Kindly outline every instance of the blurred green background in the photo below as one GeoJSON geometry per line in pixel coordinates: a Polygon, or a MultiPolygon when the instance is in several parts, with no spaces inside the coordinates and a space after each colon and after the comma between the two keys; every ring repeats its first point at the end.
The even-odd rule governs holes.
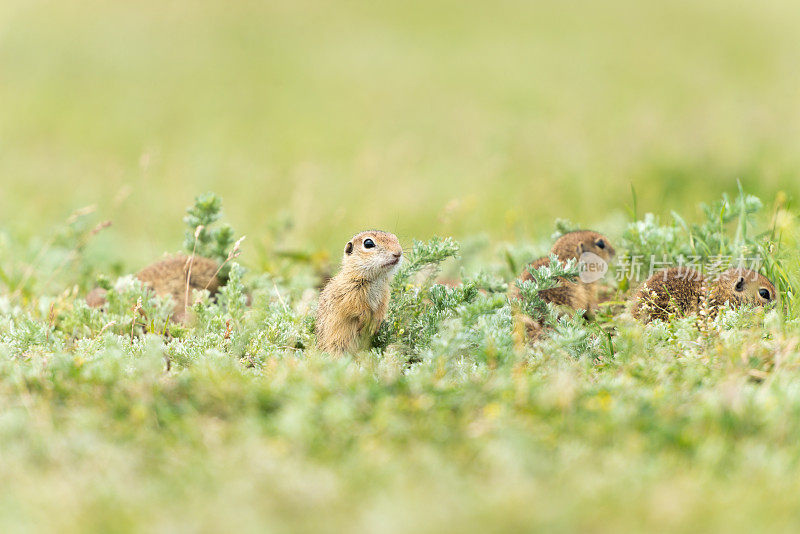
{"type": "Polygon", "coordinates": [[[397,2],[315,1],[139,1],[135,2],[6,0],[0,6],[0,224],[23,236],[44,233],[79,207],[97,203],[99,216],[115,222],[94,245],[108,257],[134,267],[181,245],[183,211],[196,194],[212,189],[224,198],[227,218],[255,249],[271,221],[283,212],[293,214],[297,244],[337,250],[352,233],[371,226],[394,230],[404,242],[438,233],[460,237],[484,231],[499,238],[549,235],[554,217],[568,217],[588,226],[608,219],[631,203],[631,184],[638,193],[640,211],[694,210],[695,202],[735,191],[737,179],[767,202],[781,189],[794,197],[800,189],[800,97],[800,4],[793,0],[557,1],[409,1],[397,2]]]}

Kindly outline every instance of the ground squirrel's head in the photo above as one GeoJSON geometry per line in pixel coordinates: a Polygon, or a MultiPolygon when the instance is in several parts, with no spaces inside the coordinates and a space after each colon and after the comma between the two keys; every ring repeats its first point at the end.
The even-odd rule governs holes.
{"type": "Polygon", "coordinates": [[[397,237],[392,233],[374,230],[363,232],[355,235],[345,246],[343,257],[343,269],[350,271],[356,271],[365,279],[372,280],[384,275],[391,275],[398,267],[402,259],[402,248],[397,237]]]}
{"type": "Polygon", "coordinates": [[[586,252],[590,252],[595,254],[607,262],[609,262],[615,256],[615,250],[611,245],[607,237],[597,232],[585,230],[566,233],[556,240],[551,250],[555,254],[562,260],[575,259],[579,259],[582,254],[586,252]]]}
{"type": "Polygon", "coordinates": [[[734,303],[744,303],[763,306],[777,300],[778,294],[773,284],[765,277],[755,271],[743,268],[736,268],[728,270],[721,274],[715,285],[718,301],[730,300],[734,303]]]}

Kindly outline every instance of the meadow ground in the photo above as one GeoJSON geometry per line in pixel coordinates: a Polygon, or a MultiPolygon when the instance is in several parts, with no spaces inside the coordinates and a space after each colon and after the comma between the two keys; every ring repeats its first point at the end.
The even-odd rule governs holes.
{"type": "Polygon", "coordinates": [[[722,1],[426,2],[60,2],[11,0],[0,4],[0,407],[0,528],[3,532],[270,531],[594,531],[796,531],[800,518],[800,310],[794,296],[800,277],[797,216],[800,61],[800,7],[788,0],[752,3],[722,1]],[[711,323],[685,319],[642,328],[622,312],[630,284],[624,279],[596,323],[563,318],[536,347],[521,344],[504,291],[524,262],[545,252],[557,217],[606,232],[622,254],[757,256],[783,293],[781,305],[765,310],[730,310],[711,323]],[[319,280],[335,263],[346,238],[367,226],[397,232],[411,260],[394,289],[394,308],[372,351],[336,360],[313,350],[313,311],[319,280]],[[183,245],[185,208],[204,190],[219,193],[236,238],[247,234],[229,285],[216,303],[200,302],[191,327],[166,326],[166,304],[122,276],[183,245]],[[97,283],[113,288],[107,311],[88,310],[80,298],[97,283]],[[459,288],[440,287],[430,275],[439,269],[466,282],[459,288]],[[140,297],[147,319],[130,311],[140,297]]]}

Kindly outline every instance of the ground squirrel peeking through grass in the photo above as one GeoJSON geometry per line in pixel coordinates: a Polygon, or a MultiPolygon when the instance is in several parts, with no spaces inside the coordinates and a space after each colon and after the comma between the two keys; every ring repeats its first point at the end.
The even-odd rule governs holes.
{"type": "Polygon", "coordinates": [[[342,353],[367,348],[370,339],[386,316],[390,297],[390,282],[402,258],[402,248],[395,234],[379,231],[367,231],[355,235],[345,246],[341,271],[327,283],[320,295],[316,324],[317,345],[320,350],[331,353],[342,353]]]}
{"type": "MultiPolygon", "coordinates": [[[[162,297],[170,296],[174,303],[173,313],[171,319],[176,322],[186,322],[186,308],[192,304],[192,290],[208,290],[213,296],[220,287],[220,282],[217,276],[219,269],[219,264],[211,259],[199,256],[192,257],[191,262],[188,256],[178,254],[149,265],[137,273],[136,277],[158,295],[162,297]]],[[[97,288],[87,294],[86,301],[89,306],[95,308],[105,305],[105,290],[97,288]]]]}
{"type": "Polygon", "coordinates": [[[707,293],[706,281],[700,272],[693,269],[676,267],[655,273],[641,286],[636,295],[632,313],[638,319],[646,323],[656,319],[666,320],[673,315],[681,316],[698,312],[703,296],[707,293]]]}
{"type": "Polygon", "coordinates": [[[719,307],[727,303],[734,307],[744,304],[763,306],[778,299],[778,295],[774,285],[764,276],[754,271],[743,268],[734,268],[722,273],[717,280],[711,281],[705,278],[696,270],[678,267],[654,274],[644,283],[635,296],[632,310],[633,316],[645,323],[658,319],[665,321],[674,316],[681,317],[699,312],[705,299],[709,312],[713,317],[718,311],[719,307]]]}
{"type": "MultiPolygon", "coordinates": [[[[566,233],[556,240],[551,249],[551,253],[556,255],[560,261],[565,262],[571,259],[578,261],[583,253],[592,253],[608,263],[613,259],[615,252],[607,237],[594,231],[583,230],[566,233]]],[[[581,309],[585,310],[587,316],[591,317],[597,307],[597,292],[596,283],[585,283],[580,280],[572,282],[562,279],[559,286],[552,289],[544,290],[539,292],[540,297],[546,302],[568,307],[575,310],[581,309]]],[[[519,279],[524,281],[533,279],[528,269],[535,269],[550,264],[550,257],[544,257],[536,260],[526,267],[519,279]]],[[[515,283],[511,285],[511,298],[519,298],[519,289],[515,283]]]]}

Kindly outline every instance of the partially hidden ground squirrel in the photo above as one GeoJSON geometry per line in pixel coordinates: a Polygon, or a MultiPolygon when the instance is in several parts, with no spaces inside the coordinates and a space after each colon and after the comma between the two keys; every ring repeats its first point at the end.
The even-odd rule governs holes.
{"type": "Polygon", "coordinates": [[[316,323],[317,345],[320,350],[335,354],[354,351],[368,347],[371,336],[375,334],[386,315],[390,298],[390,282],[402,258],[402,248],[395,234],[379,231],[367,231],[355,235],[345,246],[341,270],[327,284],[320,294],[316,323]]]}
{"type": "MultiPolygon", "coordinates": [[[[559,261],[565,262],[571,259],[579,260],[584,253],[593,253],[608,264],[616,254],[607,237],[594,231],[582,230],[566,233],[556,240],[551,249],[551,253],[556,255],[559,261]]],[[[580,309],[585,310],[586,315],[591,317],[597,307],[597,290],[596,283],[584,283],[579,279],[573,282],[560,278],[558,287],[540,291],[539,296],[546,302],[564,306],[576,310],[580,309]]],[[[536,269],[550,264],[550,257],[542,257],[529,264],[519,278],[520,281],[533,280],[530,269],[536,269]]],[[[519,298],[520,292],[515,282],[511,288],[510,294],[511,298],[519,298]]]]}
{"type": "MultiPolygon", "coordinates": [[[[191,298],[193,290],[208,290],[211,295],[215,294],[221,285],[217,275],[219,268],[219,264],[211,259],[199,256],[190,257],[178,254],[149,265],[136,274],[136,278],[158,295],[162,297],[170,296],[174,304],[173,312],[171,319],[176,322],[186,322],[186,308],[192,304],[191,298]]],[[[106,305],[105,290],[97,287],[87,295],[86,300],[89,306],[94,308],[106,305]]]]}
{"type": "Polygon", "coordinates": [[[716,315],[720,306],[729,303],[733,308],[743,304],[763,306],[776,300],[778,296],[775,287],[766,277],[752,270],[741,268],[730,269],[724,272],[715,280],[708,280],[700,273],[693,269],[677,267],[652,275],[641,287],[634,298],[632,313],[636,318],[645,323],[658,319],[666,321],[672,316],[681,317],[699,312],[705,299],[710,316],[716,315]]]}

